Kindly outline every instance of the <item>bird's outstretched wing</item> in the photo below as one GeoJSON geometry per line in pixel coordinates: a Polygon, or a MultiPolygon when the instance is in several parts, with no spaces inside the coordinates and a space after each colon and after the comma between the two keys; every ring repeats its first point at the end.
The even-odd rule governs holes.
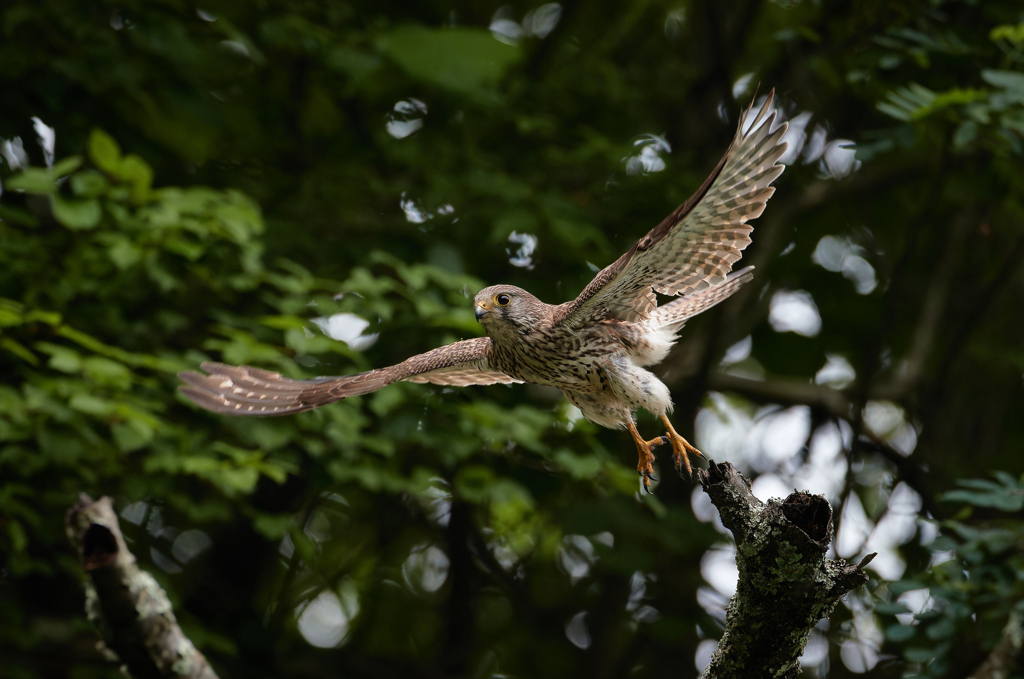
{"type": "Polygon", "coordinates": [[[371,393],[399,380],[455,386],[481,385],[520,382],[514,378],[491,368],[487,357],[491,342],[489,338],[483,337],[453,343],[413,357],[397,365],[349,376],[294,380],[277,373],[247,366],[234,366],[211,362],[203,363],[201,367],[207,374],[192,372],[179,372],[179,377],[185,384],[178,389],[194,403],[213,412],[235,415],[270,416],[306,411],[347,397],[371,393]]]}
{"type": "Polygon", "coordinates": [[[787,129],[786,122],[771,130],[776,115],[771,111],[774,89],[751,122],[752,105],[742,114],[732,143],[712,173],[695,193],[619,259],[601,271],[576,299],[556,307],[555,322],[572,330],[606,318],[630,321],[645,320],[657,306],[655,292],[674,296],[687,295],[721,284],[750,241],[751,227],[746,222],[761,215],[774,190],[770,185],[785,169],[777,162],[788,146],[781,140],[787,129]]]}

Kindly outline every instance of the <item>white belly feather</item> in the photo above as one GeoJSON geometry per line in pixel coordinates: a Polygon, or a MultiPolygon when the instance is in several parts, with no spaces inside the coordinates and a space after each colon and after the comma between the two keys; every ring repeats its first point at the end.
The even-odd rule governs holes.
{"type": "Polygon", "coordinates": [[[594,362],[595,371],[591,375],[590,389],[578,391],[560,386],[568,399],[580,409],[586,419],[609,428],[622,428],[632,416],[631,412],[642,408],[657,416],[671,412],[673,407],[669,389],[652,373],[643,367],[660,363],[667,355],[677,338],[677,331],[662,327],[647,327],[629,349],[594,362]]]}

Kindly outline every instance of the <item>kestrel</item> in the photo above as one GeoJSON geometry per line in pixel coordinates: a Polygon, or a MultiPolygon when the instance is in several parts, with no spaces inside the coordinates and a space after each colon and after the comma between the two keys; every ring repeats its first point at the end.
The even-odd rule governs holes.
{"type": "Polygon", "coordinates": [[[508,284],[483,288],[474,298],[475,313],[487,336],[457,342],[412,357],[399,364],[354,375],[295,380],[263,369],[206,362],[201,367],[208,374],[181,372],[181,392],[199,406],[221,414],[263,416],[280,415],[310,410],[347,397],[370,393],[398,381],[454,386],[531,383],[555,387],[589,420],[607,428],[627,428],[638,450],[638,472],[648,493],[653,476],[654,446],[671,443],[676,468],[691,473],[689,454],[702,454],[675,431],[667,415],[673,410],[669,389],[646,368],[664,360],[686,320],[728,298],[752,279],[752,267],[729,273],[750,241],[750,220],[760,216],[775,189],[770,184],[785,170],[778,161],[785,152],[786,122],[773,129],[772,91],[752,121],[753,104],[742,114],[730,147],[700,189],[617,260],[597,274],[576,299],[559,305],[548,305],[525,290],[508,284]],[[645,442],[637,429],[633,413],[642,407],[660,419],[667,434],[645,442]],[[679,298],[658,307],[656,293],[679,298]]]}

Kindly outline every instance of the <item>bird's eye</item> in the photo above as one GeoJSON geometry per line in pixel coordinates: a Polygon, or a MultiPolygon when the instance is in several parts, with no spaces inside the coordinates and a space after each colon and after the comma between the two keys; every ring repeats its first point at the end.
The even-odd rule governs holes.
{"type": "Polygon", "coordinates": [[[494,300],[496,305],[501,306],[506,306],[510,303],[511,299],[509,295],[503,293],[495,296],[494,300]]]}

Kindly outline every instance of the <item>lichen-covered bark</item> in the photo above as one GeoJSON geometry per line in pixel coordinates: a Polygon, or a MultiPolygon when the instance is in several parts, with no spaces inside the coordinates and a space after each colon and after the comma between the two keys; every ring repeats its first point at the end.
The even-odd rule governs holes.
{"type": "Polygon", "coordinates": [[[736,540],[739,575],[737,590],[727,610],[726,630],[710,663],[702,675],[702,679],[723,679],[761,677],[785,678],[796,677],[800,672],[799,660],[811,629],[823,618],[828,616],[841,598],[868,580],[863,568],[874,555],[870,555],[857,566],[841,560],[826,560],[825,555],[833,535],[832,509],[824,497],[797,491],[784,500],[772,499],[766,505],[751,494],[749,484],[730,463],[712,464],[698,473],[701,484],[719,510],[725,526],[731,530],[736,540]]]}
{"type": "Polygon", "coordinates": [[[88,578],[86,582],[86,608],[90,619],[99,627],[106,645],[126,667],[134,679],[217,679],[205,658],[179,629],[167,595],[150,574],[138,568],[135,558],[126,547],[110,498],[105,497],[95,501],[83,494],[76,505],[69,510],[66,519],[67,534],[77,551],[88,578]]]}

